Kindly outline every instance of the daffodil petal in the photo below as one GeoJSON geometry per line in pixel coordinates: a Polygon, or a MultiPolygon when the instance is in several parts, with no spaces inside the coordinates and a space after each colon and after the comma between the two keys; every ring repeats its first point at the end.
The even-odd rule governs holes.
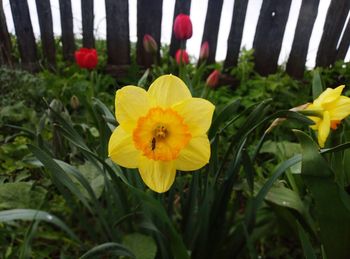
{"type": "Polygon", "coordinates": [[[108,152],[109,156],[113,161],[122,166],[128,168],[137,168],[138,166],[141,154],[134,146],[131,134],[129,134],[119,125],[113,132],[110,138],[108,148],[108,152]]]}
{"type": "Polygon", "coordinates": [[[333,89],[332,88],[328,88],[322,93],[320,95],[314,102],[315,105],[317,106],[321,105],[323,106],[335,101],[339,98],[345,86],[344,84],[333,89]]]}
{"type": "Polygon", "coordinates": [[[320,123],[318,129],[318,142],[320,147],[323,148],[330,132],[330,128],[331,124],[329,112],[327,111],[325,111],[323,115],[323,118],[320,123]]]}
{"type": "Polygon", "coordinates": [[[153,106],[159,106],[165,108],[169,107],[177,103],[185,100],[191,98],[191,94],[189,90],[183,81],[179,78],[175,76],[171,75],[164,75],[155,80],[149,88],[148,92],[154,102],[153,106]]]}
{"type": "Polygon", "coordinates": [[[150,99],[146,91],[140,87],[132,86],[126,86],[116,92],[115,103],[115,110],[116,118],[119,123],[126,131],[131,132],[133,128],[135,128],[138,118],[145,115],[148,111],[150,107],[150,99]]]}
{"type": "Polygon", "coordinates": [[[350,115],[350,98],[345,96],[340,96],[336,102],[332,103],[333,108],[329,110],[331,120],[341,120],[350,115]]]}
{"type": "Polygon", "coordinates": [[[215,107],[212,103],[204,99],[198,98],[191,98],[177,104],[171,108],[178,112],[180,116],[184,119],[184,123],[188,126],[192,136],[193,137],[205,134],[208,130],[211,124],[213,114],[215,107]]]}
{"type": "Polygon", "coordinates": [[[143,155],[140,160],[139,169],[140,174],[142,179],[147,186],[152,190],[156,192],[161,193],[168,191],[173,183],[175,179],[176,169],[173,161],[163,162],[165,161],[156,161],[148,158],[143,155]]]}
{"type": "Polygon", "coordinates": [[[177,169],[183,171],[191,171],[199,169],[205,165],[209,162],[210,154],[210,144],[207,135],[203,135],[192,138],[186,147],[181,150],[178,157],[175,161],[177,169]]]}

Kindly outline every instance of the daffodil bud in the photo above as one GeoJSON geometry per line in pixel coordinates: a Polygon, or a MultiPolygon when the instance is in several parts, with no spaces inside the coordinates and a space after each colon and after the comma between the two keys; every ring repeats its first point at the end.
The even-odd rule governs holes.
{"type": "Polygon", "coordinates": [[[70,104],[73,110],[77,110],[79,108],[80,104],[80,102],[77,96],[73,95],[70,100],[70,104]]]}

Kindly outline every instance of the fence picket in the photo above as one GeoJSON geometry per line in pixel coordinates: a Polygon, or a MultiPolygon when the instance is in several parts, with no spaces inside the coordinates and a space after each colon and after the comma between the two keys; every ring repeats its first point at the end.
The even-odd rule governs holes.
{"type": "Polygon", "coordinates": [[[108,60],[108,64],[113,65],[126,65],[130,64],[130,53],[129,30],[129,23],[128,0],[106,0],[105,3],[106,10],[107,30],[107,44],[108,60]]]}
{"type": "Polygon", "coordinates": [[[296,29],[291,51],[289,57],[286,68],[287,73],[292,76],[296,78],[302,78],[304,73],[306,60],[307,56],[309,43],[314,24],[318,13],[319,0],[303,0],[302,3],[296,29]]]}
{"type": "Polygon", "coordinates": [[[214,63],[215,61],[215,57],[217,45],[217,41],[220,23],[221,14],[223,2],[223,0],[208,0],[208,5],[206,18],[205,22],[203,35],[202,40],[202,45],[206,40],[209,44],[209,55],[207,61],[207,63],[214,63]]]}
{"type": "MultiPolygon", "coordinates": [[[[255,64],[255,70],[262,75],[266,75],[276,72],[281,48],[292,0],[263,0],[253,44],[255,64]]],[[[107,63],[106,72],[116,76],[121,76],[125,75],[130,65],[129,13],[128,0],[105,0],[107,32],[107,63]]],[[[350,21],[345,24],[350,8],[350,0],[331,0],[327,13],[322,36],[317,53],[316,65],[326,67],[332,64],[339,59],[344,59],[350,46],[350,21]],[[343,30],[343,35],[340,39],[343,30]]],[[[136,58],[139,65],[147,67],[160,58],[160,46],[163,0],[137,0],[137,31],[136,58]],[[156,41],[159,47],[156,59],[150,54],[145,52],[143,45],[143,38],[145,34],[150,34],[156,41]]],[[[296,78],[302,78],[304,72],[310,38],[318,12],[319,0],[302,0],[301,6],[292,46],[286,69],[287,73],[296,78]]],[[[15,27],[20,56],[20,61],[24,68],[33,71],[38,70],[38,59],[35,39],[31,22],[27,0],[9,0],[15,27]]],[[[227,40],[228,45],[224,65],[225,71],[237,65],[249,0],[235,0],[229,36],[227,40]]],[[[43,58],[53,68],[56,63],[56,53],[50,0],[35,0],[37,8],[43,54],[43,58]]],[[[209,41],[209,56],[207,60],[209,64],[215,62],[215,57],[222,9],[224,0],[208,0],[208,4],[203,34],[202,42],[209,41]]],[[[63,58],[67,61],[74,61],[75,43],[71,0],[59,0],[62,34],[61,34],[63,58]]],[[[81,0],[83,46],[92,49],[95,45],[94,32],[94,0],[81,0]]],[[[11,41],[3,8],[3,1],[0,0],[0,65],[10,65],[14,62],[11,50],[11,41]]],[[[190,15],[191,0],[176,0],[173,21],[181,13],[190,15]]],[[[179,47],[186,47],[186,41],[180,46],[180,41],[176,39],[172,29],[170,49],[170,55],[174,56],[179,47]]]]}
{"type": "Polygon", "coordinates": [[[37,55],[36,44],[32,26],[30,16],[27,0],[10,0],[10,4],[14,23],[17,39],[20,54],[21,58],[21,63],[24,69],[31,71],[37,70],[37,55]]]}
{"type": "Polygon", "coordinates": [[[278,0],[264,0],[262,5],[258,22],[255,36],[253,44],[255,61],[255,67],[256,71],[262,75],[267,75],[275,72],[277,68],[277,65],[282,43],[284,32],[288,17],[291,4],[291,0],[280,1],[278,0]]]}
{"type": "Polygon", "coordinates": [[[36,4],[40,29],[42,45],[44,59],[47,60],[50,66],[55,67],[56,61],[56,52],[54,38],[53,30],[53,26],[51,10],[50,0],[36,0],[36,4]]]}
{"type": "Polygon", "coordinates": [[[81,0],[82,23],[83,39],[83,47],[88,48],[94,48],[95,44],[94,39],[94,1],[92,0],[81,0]]]}
{"type": "MultiPolygon", "coordinates": [[[[182,13],[183,14],[190,15],[191,0],[176,0],[174,12],[173,23],[178,14],[182,13]]],[[[172,31],[171,42],[169,51],[171,56],[175,56],[176,51],[180,48],[180,41],[176,39],[173,29],[172,31]]],[[[184,42],[184,47],[186,46],[186,42],[184,42]]]]}
{"type": "Polygon", "coordinates": [[[157,43],[158,47],[160,46],[161,29],[162,13],[163,0],[155,0],[151,1],[145,0],[138,0],[137,5],[137,40],[137,64],[145,66],[149,68],[154,61],[154,58],[159,59],[160,55],[159,48],[156,54],[156,57],[149,53],[145,52],[143,45],[143,38],[145,34],[149,34],[154,38],[157,43]]]}
{"type": "Polygon", "coordinates": [[[248,0],[235,0],[234,5],[231,27],[227,44],[227,51],[224,66],[225,69],[236,66],[237,64],[240,51],[240,47],[242,39],[243,32],[246,15],[248,0]]]}
{"type": "Polygon", "coordinates": [[[69,0],[59,0],[60,11],[62,36],[62,43],[63,55],[64,59],[68,61],[73,61],[74,59],[75,43],[74,37],[73,22],[72,14],[71,1],[69,0]]]}
{"type": "Polygon", "coordinates": [[[337,52],[337,45],[348,14],[350,7],[350,0],[332,0],[328,9],[326,19],[323,30],[323,32],[319,46],[316,59],[316,66],[326,67],[334,63],[337,52]]]}
{"type": "Polygon", "coordinates": [[[3,8],[2,0],[0,0],[0,38],[2,39],[0,42],[0,65],[4,64],[11,65],[12,65],[12,61],[11,48],[12,50],[11,42],[7,27],[6,19],[3,8]]]}
{"type": "Polygon", "coordinates": [[[336,60],[344,60],[346,55],[349,48],[350,42],[350,19],[347,24],[344,32],[341,41],[337,50],[336,60]]]}

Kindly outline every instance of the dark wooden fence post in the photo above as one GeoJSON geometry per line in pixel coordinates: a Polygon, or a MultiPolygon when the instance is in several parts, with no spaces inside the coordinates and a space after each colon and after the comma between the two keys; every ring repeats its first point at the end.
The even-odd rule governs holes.
{"type": "Polygon", "coordinates": [[[54,38],[53,29],[53,24],[51,11],[50,0],[36,0],[36,4],[37,8],[39,23],[41,35],[42,47],[44,56],[43,58],[47,60],[50,66],[55,67],[56,63],[56,54],[54,38]]]}
{"type": "Polygon", "coordinates": [[[10,0],[11,9],[15,27],[19,50],[21,58],[21,62],[24,69],[26,69],[30,71],[34,71],[38,69],[37,62],[37,55],[36,44],[32,26],[30,16],[27,0],[10,0]]]}
{"type": "Polygon", "coordinates": [[[106,10],[107,32],[107,43],[108,61],[109,67],[106,69],[111,73],[117,75],[123,73],[125,66],[130,64],[130,51],[129,28],[129,23],[128,0],[106,0],[105,3],[106,10]]]}
{"type": "Polygon", "coordinates": [[[215,61],[215,57],[217,45],[217,41],[220,23],[221,14],[223,2],[223,0],[209,0],[208,5],[205,23],[203,35],[202,40],[202,44],[206,41],[208,42],[209,46],[209,56],[207,60],[207,64],[214,63],[215,61]]]}
{"type": "Polygon", "coordinates": [[[341,41],[337,50],[337,53],[336,60],[344,60],[346,55],[349,48],[350,42],[350,19],[347,24],[341,40],[341,41]]]}
{"type": "Polygon", "coordinates": [[[262,75],[267,75],[275,72],[277,68],[278,60],[281,48],[284,32],[288,17],[291,4],[291,0],[280,1],[278,0],[264,0],[262,5],[258,22],[255,36],[253,44],[255,61],[255,70],[262,75]]]}
{"type": "Polygon", "coordinates": [[[92,0],[81,0],[82,23],[83,37],[83,47],[88,48],[94,48],[95,44],[94,39],[94,1],[92,0]]]}
{"type": "MultiPolygon", "coordinates": [[[[176,16],[181,13],[183,14],[190,15],[191,0],[176,0],[174,12],[173,23],[174,23],[176,16]]],[[[170,48],[169,53],[170,51],[170,55],[174,57],[176,53],[176,52],[180,47],[180,41],[176,39],[173,29],[173,26],[172,28],[172,32],[170,48]]]]}
{"type": "Polygon", "coordinates": [[[153,62],[156,57],[158,60],[160,56],[160,44],[161,30],[162,10],[163,0],[151,0],[153,1],[145,0],[138,0],[137,5],[137,35],[138,39],[137,42],[137,63],[144,66],[149,67],[153,62]],[[155,57],[151,54],[145,51],[143,45],[143,38],[145,34],[149,34],[154,38],[158,45],[158,50],[155,57]]]}
{"type": "Polygon", "coordinates": [[[230,32],[229,37],[227,41],[227,49],[226,58],[224,64],[224,68],[227,69],[230,67],[233,67],[237,65],[239,55],[243,32],[246,13],[248,2],[248,0],[235,0],[232,19],[230,32]]]}
{"type": "Polygon", "coordinates": [[[70,0],[59,0],[60,10],[62,37],[62,40],[63,56],[65,60],[72,61],[74,60],[75,42],[74,38],[73,23],[72,13],[71,2],[70,0]]]}
{"type": "Polygon", "coordinates": [[[0,39],[1,37],[0,46],[0,65],[4,64],[8,65],[12,65],[12,61],[11,48],[12,48],[10,38],[8,31],[6,22],[6,18],[4,14],[3,5],[2,0],[0,0],[0,39]]]}
{"type": "Polygon", "coordinates": [[[337,53],[337,45],[344,25],[350,8],[350,0],[332,0],[328,10],[321,40],[319,46],[316,59],[316,66],[326,67],[334,63],[337,53]]]}
{"type": "Polygon", "coordinates": [[[291,51],[289,57],[286,68],[287,73],[292,76],[296,78],[302,78],[304,73],[308,50],[309,43],[315,20],[318,12],[319,0],[303,0],[301,6],[298,20],[294,38],[291,51]]]}

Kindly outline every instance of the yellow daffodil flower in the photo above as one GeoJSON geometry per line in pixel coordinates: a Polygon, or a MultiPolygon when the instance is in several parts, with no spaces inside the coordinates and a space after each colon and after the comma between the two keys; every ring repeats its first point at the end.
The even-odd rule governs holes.
{"type": "Polygon", "coordinates": [[[126,86],[116,92],[115,103],[115,115],[119,124],[110,137],[108,150],[110,158],[119,165],[128,168],[138,168],[142,179],[149,188],[159,193],[166,192],[174,182],[176,170],[187,171],[197,170],[208,163],[210,156],[210,144],[207,136],[207,132],[211,124],[213,114],[215,107],[209,101],[199,98],[193,98],[188,88],[180,78],[172,75],[164,75],[155,80],[150,86],[148,91],[136,86],[126,86]]]}
{"type": "Polygon", "coordinates": [[[305,109],[315,111],[320,113],[321,117],[312,116],[308,117],[316,123],[310,127],[318,132],[318,142],[320,147],[323,148],[325,144],[327,138],[330,132],[330,128],[336,129],[341,120],[342,120],[350,114],[350,97],[342,96],[341,94],[345,86],[341,85],[334,89],[328,88],[311,104],[305,109]]]}

